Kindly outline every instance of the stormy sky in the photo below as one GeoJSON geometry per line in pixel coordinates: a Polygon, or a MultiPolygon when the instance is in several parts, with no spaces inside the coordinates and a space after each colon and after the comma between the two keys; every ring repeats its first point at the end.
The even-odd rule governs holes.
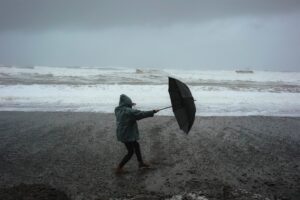
{"type": "Polygon", "coordinates": [[[0,63],[11,65],[81,66],[114,66],[160,68],[215,69],[244,69],[242,68],[281,71],[300,71],[300,0],[109,0],[105,1],[99,0],[0,0],[0,63]]]}

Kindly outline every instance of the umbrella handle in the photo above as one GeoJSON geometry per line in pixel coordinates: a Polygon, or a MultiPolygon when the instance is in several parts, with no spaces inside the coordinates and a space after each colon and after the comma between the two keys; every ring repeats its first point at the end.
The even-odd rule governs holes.
{"type": "MultiPolygon", "coordinates": [[[[165,107],[157,110],[159,111],[170,108],[172,108],[172,106],[167,106],[169,107],[165,107]]],[[[195,99],[194,101],[196,101],[195,99]]]]}
{"type": "MultiPolygon", "coordinates": [[[[169,107],[165,107],[157,110],[159,111],[170,108],[172,108],[172,106],[167,106],[169,107]]],[[[195,99],[194,101],[196,101],[195,99]]]]}
{"type": "Polygon", "coordinates": [[[165,107],[157,110],[159,111],[170,108],[173,106],[169,106],[167,107],[165,107]]]}

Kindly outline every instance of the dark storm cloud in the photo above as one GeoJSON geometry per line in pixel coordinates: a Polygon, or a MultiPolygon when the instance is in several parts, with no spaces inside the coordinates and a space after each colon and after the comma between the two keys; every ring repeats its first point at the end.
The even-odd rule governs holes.
{"type": "Polygon", "coordinates": [[[70,65],[114,66],[180,68],[185,67],[201,69],[233,69],[247,67],[254,69],[281,70],[288,70],[299,71],[300,31],[300,0],[157,0],[109,0],[105,1],[97,0],[0,0],[0,64],[31,65],[53,65],[57,66],[70,65]]]}
{"type": "Polygon", "coordinates": [[[189,23],[206,21],[207,20],[246,15],[255,16],[292,13],[300,10],[300,0],[204,0],[110,0],[104,1],[98,0],[0,0],[0,30],[49,30],[53,29],[57,30],[78,29],[101,29],[109,27],[138,26],[144,25],[149,26],[164,26],[177,23],[189,23]]]}

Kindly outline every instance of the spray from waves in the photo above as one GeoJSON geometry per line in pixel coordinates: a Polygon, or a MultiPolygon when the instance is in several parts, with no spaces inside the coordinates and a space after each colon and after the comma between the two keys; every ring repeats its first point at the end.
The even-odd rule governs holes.
{"type": "MultiPolygon", "coordinates": [[[[238,73],[234,71],[216,71],[156,69],[142,69],[111,67],[100,68],[96,67],[52,67],[36,66],[32,67],[0,66],[0,111],[57,111],[88,112],[106,112],[111,113],[118,102],[119,95],[123,93],[127,94],[139,103],[136,109],[152,109],[171,105],[167,91],[168,75],[180,79],[188,84],[197,102],[197,115],[206,116],[238,116],[257,115],[280,116],[300,116],[300,105],[298,100],[300,96],[300,73],[255,71],[250,73],[238,73]]],[[[158,113],[162,115],[172,115],[172,110],[166,110],[158,113]]]]}
{"type": "Polygon", "coordinates": [[[225,89],[236,91],[280,92],[300,93],[300,73],[282,72],[272,72],[256,71],[252,73],[246,73],[242,74],[235,71],[203,71],[197,70],[189,71],[185,70],[155,69],[140,69],[113,67],[106,67],[102,68],[96,67],[44,67],[40,66],[30,67],[2,66],[0,69],[0,85],[31,85],[35,84],[48,85],[89,85],[108,84],[131,85],[166,85],[168,80],[167,77],[170,76],[177,78],[185,82],[189,85],[196,86],[202,86],[205,91],[219,91],[225,89]]]}

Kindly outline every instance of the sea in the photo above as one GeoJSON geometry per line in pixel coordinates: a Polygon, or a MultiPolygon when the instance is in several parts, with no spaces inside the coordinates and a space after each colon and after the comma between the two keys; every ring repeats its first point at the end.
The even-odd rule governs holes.
{"type": "MultiPolygon", "coordinates": [[[[159,109],[171,105],[168,89],[168,77],[174,77],[187,84],[191,91],[195,100],[197,116],[251,116],[255,115],[266,116],[287,116],[300,117],[300,72],[251,71],[227,70],[201,70],[167,69],[160,68],[150,69],[134,67],[130,68],[120,67],[114,67],[62,66],[58,67],[38,66],[16,66],[0,65],[0,111],[29,111],[88,112],[112,113],[119,102],[119,96],[126,93],[136,104],[135,109],[144,110],[159,109]]],[[[161,115],[173,115],[172,109],[167,109],[157,113],[161,115]]]]}

